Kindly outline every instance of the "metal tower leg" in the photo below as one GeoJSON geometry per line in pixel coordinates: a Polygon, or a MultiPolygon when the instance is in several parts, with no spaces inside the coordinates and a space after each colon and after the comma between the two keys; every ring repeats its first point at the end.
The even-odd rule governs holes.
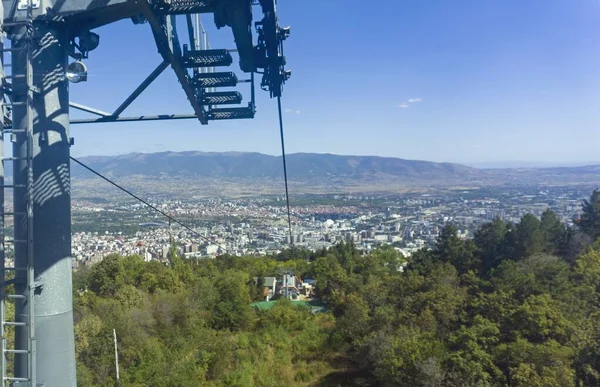
{"type": "MultiPolygon", "coordinates": [[[[72,301],[72,278],[70,208],[70,184],[68,86],[65,76],[68,42],[64,25],[37,21],[34,25],[35,37],[32,51],[17,51],[12,54],[13,88],[13,130],[14,135],[13,154],[17,159],[14,166],[14,206],[15,216],[15,240],[25,240],[29,243],[15,243],[15,267],[27,267],[26,273],[15,284],[15,294],[36,295],[34,304],[25,299],[16,304],[16,322],[29,322],[28,316],[34,315],[30,325],[36,329],[16,330],[15,348],[23,350],[28,349],[37,359],[27,363],[17,356],[15,360],[15,377],[25,377],[30,374],[46,387],[76,387],[72,301]],[[23,105],[18,104],[20,95],[26,96],[23,105]],[[28,74],[33,74],[33,82],[28,85],[28,74]],[[19,132],[19,128],[32,128],[19,132]]],[[[27,48],[27,28],[19,28],[11,38],[13,48],[27,48]]]]}
{"type": "MultiPolygon", "coordinates": [[[[6,275],[5,266],[5,234],[4,230],[5,226],[4,220],[5,214],[5,206],[4,187],[5,183],[4,174],[4,115],[5,108],[3,104],[4,96],[2,91],[0,91],[0,184],[0,211],[3,211],[0,215],[0,351],[0,385],[4,387],[7,374],[6,344],[5,319],[6,319],[5,288],[6,275]]],[[[3,52],[4,46],[3,37],[0,36],[0,81],[4,83],[4,57],[3,52]]],[[[2,34],[2,23],[4,19],[4,10],[3,5],[0,1],[0,35],[2,34]]]]}
{"type": "MultiPolygon", "coordinates": [[[[5,285],[6,279],[5,242],[5,202],[4,187],[5,183],[4,174],[4,114],[5,108],[2,103],[4,98],[3,94],[0,90],[0,184],[0,210],[3,212],[0,215],[0,348],[1,351],[0,356],[0,385],[4,387],[6,383],[7,371],[7,361],[6,354],[7,344],[5,327],[6,313],[6,287],[5,285]]],[[[0,36],[0,80],[4,81],[4,56],[1,50],[4,48],[3,40],[0,36]]],[[[0,2],[0,26],[4,17],[3,6],[0,2]]],[[[0,35],[3,30],[0,28],[0,35]]]]}
{"type": "MultiPolygon", "coordinates": [[[[33,107],[33,71],[31,66],[32,58],[32,13],[31,0],[28,0],[27,15],[25,20],[21,22],[24,37],[22,46],[17,49],[11,48],[10,52],[23,56],[27,65],[22,71],[21,82],[23,86],[20,105],[25,109],[26,119],[23,128],[12,132],[20,132],[26,139],[26,153],[20,158],[15,157],[1,158],[2,182],[0,225],[2,225],[0,245],[1,272],[0,277],[0,326],[2,353],[0,360],[1,382],[3,387],[8,385],[15,386],[37,386],[35,356],[36,352],[35,331],[35,324],[32,318],[34,309],[32,286],[34,277],[33,258],[33,236],[32,232],[33,216],[33,203],[31,197],[33,185],[32,159],[33,107]],[[15,189],[19,186],[15,184],[9,185],[4,184],[4,162],[18,159],[24,163],[26,178],[25,182],[20,186],[22,193],[27,193],[26,204],[26,211],[21,214],[25,234],[23,239],[17,239],[7,240],[4,235],[4,225],[6,217],[16,217],[16,212],[8,213],[5,208],[4,197],[5,189],[15,189]],[[27,255],[24,266],[6,265],[5,248],[9,242],[15,246],[20,245],[27,255]],[[13,321],[8,320],[6,314],[6,304],[7,300],[15,300],[15,307],[25,308],[25,318],[16,317],[13,321]],[[13,348],[8,348],[7,328],[15,328],[15,336],[20,335],[26,338],[24,345],[19,348],[18,344],[13,348]],[[25,365],[25,369],[15,376],[8,375],[8,356],[12,356],[15,361],[25,365]],[[14,284],[15,294],[7,294],[8,284],[14,284]],[[15,275],[10,280],[7,275],[9,269],[15,275]]],[[[3,157],[4,146],[3,142],[5,129],[2,124],[1,152],[3,157]]],[[[4,73],[4,64],[2,59],[2,84],[7,76],[4,73]]],[[[4,105],[1,112],[4,119],[4,105]]],[[[5,51],[2,43],[2,56],[5,51]]]]}

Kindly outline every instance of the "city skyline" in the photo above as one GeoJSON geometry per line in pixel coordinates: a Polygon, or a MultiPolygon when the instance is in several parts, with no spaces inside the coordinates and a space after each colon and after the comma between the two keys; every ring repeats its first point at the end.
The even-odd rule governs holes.
{"type": "MultiPolygon", "coordinates": [[[[342,194],[305,196],[303,200],[292,202],[291,218],[293,226],[291,232],[297,242],[296,246],[315,251],[344,240],[352,240],[360,250],[370,250],[382,245],[391,244],[407,257],[424,246],[433,246],[440,230],[449,222],[457,227],[460,237],[469,240],[482,225],[497,218],[517,224],[525,213],[540,217],[548,210],[552,210],[563,224],[571,224],[581,211],[582,202],[591,188],[579,186],[576,190],[569,187],[554,187],[543,190],[530,187],[514,188],[508,197],[505,188],[487,188],[485,193],[476,190],[466,193],[432,192],[426,195],[417,193],[399,194],[342,194]]],[[[275,254],[290,244],[291,239],[285,219],[285,208],[274,198],[257,197],[237,198],[167,198],[157,199],[151,202],[177,219],[185,219],[186,228],[166,222],[164,216],[150,210],[136,201],[124,200],[117,202],[96,200],[88,195],[73,202],[73,237],[74,265],[99,263],[106,255],[117,253],[124,255],[137,254],[148,260],[166,259],[172,245],[176,245],[181,255],[191,259],[212,258],[225,252],[235,255],[256,254],[260,255],[275,254]]]]}
{"type": "MultiPolygon", "coordinates": [[[[286,45],[286,58],[293,75],[285,87],[283,101],[288,153],[300,152],[382,156],[466,164],[512,162],[581,165],[598,162],[596,145],[600,140],[599,121],[600,46],[600,4],[588,1],[571,4],[558,0],[541,2],[491,1],[483,3],[471,0],[458,3],[436,2],[383,2],[380,8],[390,12],[365,12],[358,2],[343,9],[331,3],[320,3],[318,12],[302,4],[280,0],[281,24],[292,25],[292,35],[286,45]]],[[[279,155],[276,101],[259,91],[256,120],[212,123],[205,127],[194,121],[72,126],[74,156],[97,154],[105,155],[141,152],[197,150],[210,151],[250,151],[279,155]]],[[[71,85],[73,101],[110,111],[160,62],[148,25],[134,26],[129,19],[97,30],[101,37],[101,46],[87,60],[90,76],[88,84],[71,85]]],[[[185,113],[192,111],[170,69],[132,106],[130,114],[185,113]]],[[[213,47],[232,47],[231,30],[215,30],[209,17],[204,19],[213,47]]]]}

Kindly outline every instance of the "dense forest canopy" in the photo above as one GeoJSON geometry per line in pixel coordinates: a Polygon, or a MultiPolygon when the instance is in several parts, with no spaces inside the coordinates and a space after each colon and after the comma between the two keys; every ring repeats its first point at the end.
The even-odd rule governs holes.
{"type": "Polygon", "coordinates": [[[223,257],[191,263],[174,256],[168,266],[157,262],[146,263],[138,256],[109,256],[97,265],[77,271],[74,276],[78,378],[80,386],[116,386],[112,332],[118,333],[122,385],[127,386],[449,386],[512,386],[535,387],[600,385],[600,193],[596,190],[585,203],[576,228],[566,228],[552,211],[546,211],[540,218],[527,214],[515,225],[498,219],[481,227],[472,240],[459,240],[455,226],[448,225],[442,230],[433,249],[419,251],[407,260],[388,245],[363,256],[351,243],[314,253],[296,249],[271,257],[223,257]],[[279,274],[281,269],[291,270],[305,278],[315,278],[319,297],[327,305],[327,313],[314,313],[283,299],[269,310],[254,309],[251,302],[263,299],[263,282],[253,279],[279,274]]]}

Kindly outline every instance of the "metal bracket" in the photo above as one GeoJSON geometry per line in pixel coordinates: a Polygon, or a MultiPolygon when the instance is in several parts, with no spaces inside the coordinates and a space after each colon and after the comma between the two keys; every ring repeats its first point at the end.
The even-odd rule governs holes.
{"type": "Polygon", "coordinates": [[[150,121],[159,120],[172,120],[198,118],[197,115],[187,114],[171,114],[124,117],[120,116],[145,90],[170,64],[166,61],[162,61],[153,71],[120,105],[113,113],[110,113],[70,101],[69,106],[76,109],[99,116],[99,118],[87,119],[72,119],[69,123],[74,124],[112,122],[150,121]]]}
{"type": "Polygon", "coordinates": [[[197,100],[194,90],[190,84],[188,73],[182,65],[180,56],[176,55],[171,47],[174,39],[176,39],[176,31],[166,29],[165,23],[160,21],[157,15],[154,13],[147,0],[129,0],[137,3],[150,25],[154,34],[157,47],[165,59],[169,61],[197,117],[203,125],[208,123],[204,108],[197,100]]]}

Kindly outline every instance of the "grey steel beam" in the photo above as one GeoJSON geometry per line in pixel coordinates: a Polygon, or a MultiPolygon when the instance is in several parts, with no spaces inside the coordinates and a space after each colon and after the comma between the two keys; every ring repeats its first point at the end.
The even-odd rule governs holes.
{"type": "MultiPolygon", "coordinates": [[[[32,12],[35,20],[41,20],[52,21],[65,20],[68,26],[69,32],[74,34],[109,24],[116,21],[137,16],[142,13],[135,3],[127,0],[42,0],[42,6],[32,12]]],[[[214,12],[214,0],[175,1],[152,1],[152,7],[161,14],[208,13],[214,12]]],[[[7,23],[16,20],[24,20],[25,12],[16,9],[17,0],[3,0],[4,8],[9,11],[5,15],[7,23]]]]}
{"type": "Polygon", "coordinates": [[[175,55],[170,48],[170,39],[163,27],[164,25],[158,18],[146,0],[129,0],[138,4],[142,12],[148,21],[153,31],[157,46],[159,50],[169,61],[187,97],[190,102],[197,117],[203,125],[209,124],[202,105],[197,101],[196,96],[192,87],[189,82],[187,71],[182,65],[180,56],[175,55]]]}
{"type": "MultiPolygon", "coordinates": [[[[70,190],[70,160],[68,82],[64,76],[67,63],[68,36],[64,23],[33,22],[40,44],[35,46],[31,63],[34,83],[39,92],[33,100],[33,117],[28,116],[26,106],[16,104],[13,109],[13,131],[15,138],[13,145],[13,155],[19,158],[14,164],[13,174],[15,183],[14,204],[15,214],[15,240],[25,240],[30,238],[27,225],[28,196],[25,189],[28,180],[27,171],[28,142],[33,143],[33,189],[31,193],[33,218],[32,233],[35,283],[30,290],[35,290],[34,321],[37,335],[34,348],[37,361],[37,379],[47,387],[76,387],[72,292],[71,223],[70,190]],[[33,141],[21,130],[27,127],[28,121],[33,123],[33,141]]],[[[13,101],[23,102],[29,93],[25,79],[18,77],[13,81],[13,101]]],[[[15,245],[15,267],[26,267],[29,255],[27,244],[20,243],[15,245]]],[[[25,74],[26,64],[25,51],[12,54],[13,74],[25,74]]],[[[22,355],[15,356],[15,377],[27,376],[27,365],[22,355]]],[[[14,31],[12,47],[23,47],[26,43],[26,28],[20,28],[14,31]]],[[[17,299],[16,310],[16,322],[27,322],[29,308],[17,299]]],[[[29,339],[23,330],[16,330],[15,349],[27,349],[29,339]]],[[[15,286],[15,294],[25,294],[24,284],[20,280],[15,286]]]]}
{"type": "Polygon", "coordinates": [[[194,24],[193,26],[192,15],[190,14],[186,14],[186,22],[188,34],[190,48],[194,49],[196,45],[195,41],[194,24]]]}
{"type": "Polygon", "coordinates": [[[110,116],[111,114],[107,112],[106,112],[93,108],[80,104],[73,102],[69,102],[69,106],[74,108],[78,110],[84,111],[90,113],[104,117],[110,116]]]}
{"type": "Polygon", "coordinates": [[[240,66],[241,70],[247,73],[256,71],[256,66],[254,58],[254,48],[252,40],[252,28],[251,24],[252,20],[251,2],[242,0],[226,2],[230,19],[229,25],[231,26],[240,60],[240,66]]]}
{"type": "MultiPolygon", "coordinates": [[[[106,0],[102,1],[92,0],[52,0],[54,1],[42,2],[43,6],[33,10],[33,16],[35,20],[58,21],[67,17],[70,31],[84,31],[104,25],[139,14],[139,10],[127,0],[106,0]]],[[[8,23],[18,20],[24,20],[26,16],[25,10],[16,10],[16,4],[19,0],[3,0],[6,9],[10,11],[5,14],[5,19],[8,23]]]]}
{"type": "Polygon", "coordinates": [[[168,66],[170,64],[166,61],[164,61],[156,67],[152,72],[131,94],[112,114],[112,116],[117,117],[149,86],[168,66]]]}
{"type": "Polygon", "coordinates": [[[147,121],[170,120],[193,119],[198,117],[193,114],[166,114],[164,115],[134,116],[130,117],[117,117],[113,116],[103,117],[95,119],[74,119],[70,121],[70,124],[86,124],[95,123],[118,122],[124,122],[147,121]]]}

